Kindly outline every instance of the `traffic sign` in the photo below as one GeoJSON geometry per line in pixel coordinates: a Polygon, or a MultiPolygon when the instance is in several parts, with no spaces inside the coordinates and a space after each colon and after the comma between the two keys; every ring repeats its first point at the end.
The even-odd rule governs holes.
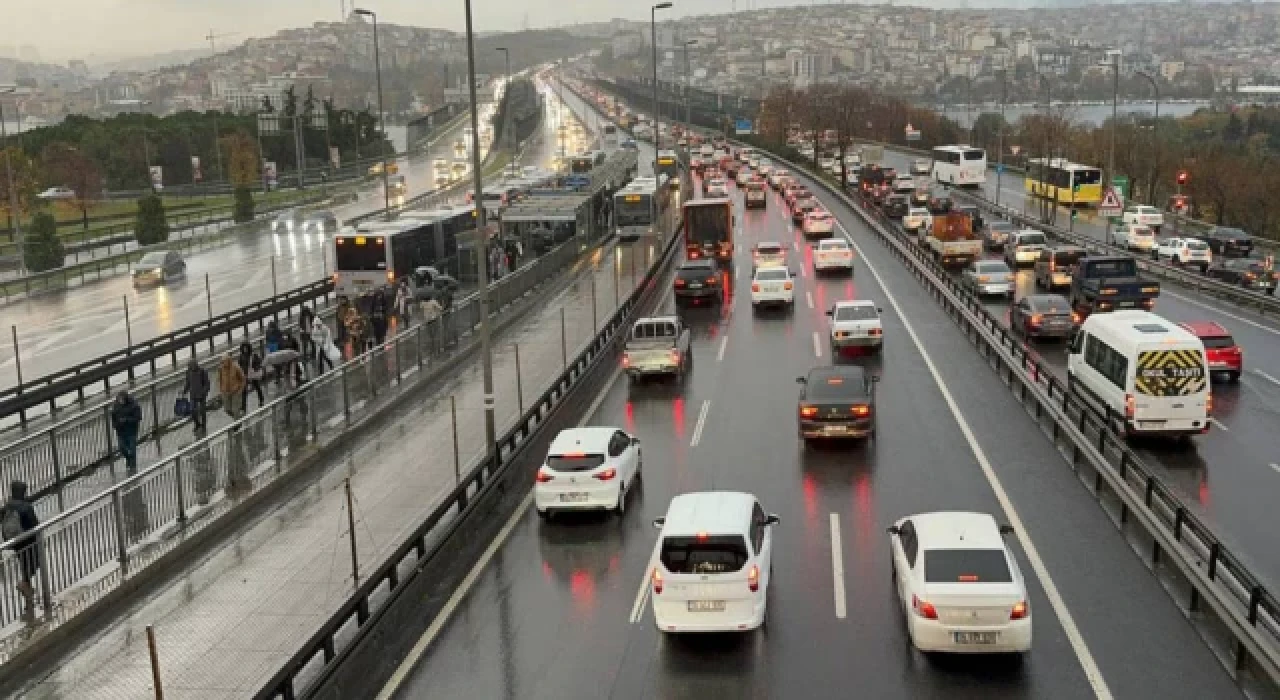
{"type": "Polygon", "coordinates": [[[1002,163],[998,163],[996,167],[997,172],[998,174],[1002,174],[1004,169],[1004,164],[1002,163]]]}
{"type": "Polygon", "coordinates": [[[1098,210],[1100,215],[1106,217],[1113,217],[1121,214],[1124,207],[1123,200],[1117,191],[1112,187],[1109,186],[1105,189],[1103,197],[1098,210]]]}

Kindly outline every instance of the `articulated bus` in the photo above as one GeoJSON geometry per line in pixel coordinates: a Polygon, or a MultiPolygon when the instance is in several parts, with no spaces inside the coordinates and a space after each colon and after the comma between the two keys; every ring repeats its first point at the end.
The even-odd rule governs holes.
{"type": "Polygon", "coordinates": [[[950,145],[933,148],[932,155],[933,161],[931,175],[936,182],[965,187],[981,187],[986,181],[987,162],[985,150],[965,145],[950,145]]]}
{"type": "Polygon", "coordinates": [[[432,266],[449,273],[457,255],[457,238],[459,234],[475,228],[474,209],[464,208],[426,212],[410,212],[399,220],[388,222],[365,222],[355,229],[345,229],[334,237],[334,283],[337,294],[353,299],[386,287],[411,274],[417,267],[432,266]]]}
{"type": "Polygon", "coordinates": [[[1025,179],[1025,188],[1028,193],[1035,196],[1054,200],[1063,205],[1076,205],[1097,206],[1102,200],[1102,174],[1100,168],[1072,163],[1063,159],[1049,159],[1037,158],[1028,160],[1025,179]]]}
{"type": "Polygon", "coordinates": [[[671,150],[660,150],[657,155],[657,172],[659,176],[667,176],[669,187],[678,189],[680,185],[679,168],[677,156],[675,152],[671,150]]]}
{"type": "Polygon", "coordinates": [[[603,128],[603,133],[602,148],[607,152],[611,152],[617,150],[620,145],[618,130],[614,124],[605,124],[603,128]]]}
{"type": "Polygon", "coordinates": [[[634,241],[646,236],[661,235],[659,227],[671,203],[672,195],[665,176],[660,175],[657,180],[647,177],[634,180],[614,195],[614,222],[618,239],[624,241],[634,241]]]}

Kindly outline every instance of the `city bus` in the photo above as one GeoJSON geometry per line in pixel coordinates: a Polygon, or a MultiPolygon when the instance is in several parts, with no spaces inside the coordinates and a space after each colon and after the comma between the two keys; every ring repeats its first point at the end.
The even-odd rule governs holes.
{"type": "Polygon", "coordinates": [[[1034,158],[1028,160],[1025,178],[1025,188],[1027,193],[1034,196],[1055,200],[1062,205],[1074,205],[1097,206],[1102,200],[1102,172],[1100,168],[1073,163],[1061,158],[1055,159],[1034,158]]]}
{"type": "Polygon", "coordinates": [[[964,187],[981,187],[986,181],[987,162],[985,150],[967,145],[948,145],[934,148],[932,152],[932,164],[931,175],[935,182],[964,187]]]}
{"type": "Polygon", "coordinates": [[[607,152],[611,152],[618,149],[620,145],[618,131],[617,127],[613,124],[605,124],[603,128],[603,137],[602,148],[607,152]]]}
{"type": "Polygon", "coordinates": [[[433,266],[442,271],[449,271],[456,267],[458,234],[475,228],[474,211],[470,209],[445,209],[445,210],[408,213],[399,220],[388,222],[364,222],[354,229],[348,228],[334,236],[334,284],[337,295],[354,299],[388,287],[423,266],[433,266]]]}
{"type": "Polygon", "coordinates": [[[602,151],[596,151],[575,156],[570,159],[570,173],[584,175],[590,173],[596,166],[604,163],[607,158],[607,154],[602,151]]]}
{"type": "Polygon", "coordinates": [[[657,155],[657,174],[660,176],[666,175],[670,188],[679,188],[679,168],[677,156],[675,152],[671,150],[660,150],[657,155]]]}
{"type": "Polygon", "coordinates": [[[662,233],[658,226],[662,221],[670,205],[672,196],[664,175],[656,179],[647,177],[634,180],[614,195],[614,222],[618,239],[624,241],[634,241],[644,236],[651,236],[662,233]]]}

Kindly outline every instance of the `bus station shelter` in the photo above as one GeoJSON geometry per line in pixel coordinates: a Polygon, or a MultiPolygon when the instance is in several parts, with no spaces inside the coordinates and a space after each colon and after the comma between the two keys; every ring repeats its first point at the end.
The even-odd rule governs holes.
{"type": "Polygon", "coordinates": [[[545,194],[533,196],[510,206],[503,212],[501,236],[504,244],[518,241],[523,248],[544,252],[558,244],[576,237],[585,243],[602,236],[607,228],[598,226],[592,213],[593,195],[585,192],[564,192],[557,194],[545,194]]]}

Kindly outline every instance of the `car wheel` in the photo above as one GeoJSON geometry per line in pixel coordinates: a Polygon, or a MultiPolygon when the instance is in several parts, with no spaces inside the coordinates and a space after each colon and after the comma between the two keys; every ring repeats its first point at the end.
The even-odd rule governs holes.
{"type": "Polygon", "coordinates": [[[1238,383],[1240,379],[1241,373],[1240,371],[1232,371],[1228,373],[1228,378],[1231,383],[1238,383]]]}
{"type": "Polygon", "coordinates": [[[621,517],[625,515],[628,489],[627,489],[625,484],[620,484],[619,494],[617,503],[614,509],[615,514],[621,517]]]}
{"type": "Polygon", "coordinates": [[[552,514],[550,510],[545,510],[535,509],[538,517],[545,521],[550,521],[552,517],[552,514]]]}

